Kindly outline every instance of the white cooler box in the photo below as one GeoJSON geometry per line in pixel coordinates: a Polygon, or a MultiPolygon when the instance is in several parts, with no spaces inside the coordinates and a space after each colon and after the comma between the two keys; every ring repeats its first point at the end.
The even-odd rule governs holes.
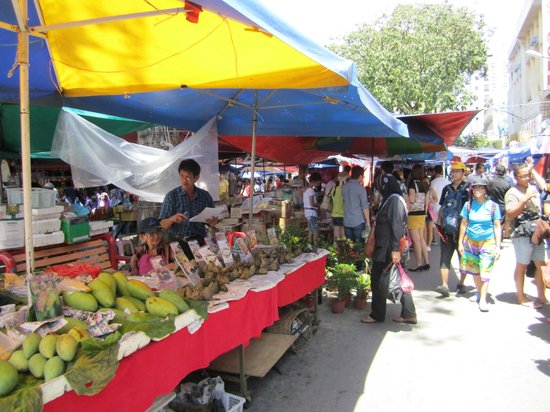
{"type": "Polygon", "coordinates": [[[61,218],[61,213],[65,210],[64,206],[60,205],[46,208],[36,209],[32,209],[32,217],[33,221],[36,220],[59,219],[61,218]]]}
{"type": "Polygon", "coordinates": [[[24,246],[24,220],[0,220],[0,249],[4,249],[19,248],[24,246]]]}
{"type": "Polygon", "coordinates": [[[33,234],[33,247],[39,247],[59,244],[65,242],[65,237],[64,232],[59,230],[51,233],[37,234],[33,234]]]}
{"type": "Polygon", "coordinates": [[[112,221],[89,221],[90,229],[90,234],[91,236],[104,233],[108,233],[110,230],[112,226],[113,228],[114,222],[112,221]]]}
{"type": "Polygon", "coordinates": [[[61,223],[60,218],[52,218],[54,219],[33,220],[32,224],[33,228],[33,235],[41,234],[45,234],[60,231],[61,223]]]}

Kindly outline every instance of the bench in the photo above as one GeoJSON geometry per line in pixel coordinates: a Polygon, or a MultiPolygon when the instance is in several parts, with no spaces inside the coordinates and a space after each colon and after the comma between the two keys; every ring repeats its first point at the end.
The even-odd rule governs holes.
{"type": "MultiPolygon", "coordinates": [[[[83,242],[70,245],[63,244],[59,245],[53,245],[35,248],[34,253],[34,269],[42,269],[54,265],[77,263],[85,263],[100,267],[103,269],[111,269],[118,270],[119,261],[129,262],[130,257],[120,256],[117,253],[116,242],[110,233],[105,233],[92,236],[90,240],[83,242]]],[[[25,249],[8,250],[0,251],[0,261],[5,267],[5,272],[19,273],[20,272],[26,272],[26,258],[25,249]]]]}

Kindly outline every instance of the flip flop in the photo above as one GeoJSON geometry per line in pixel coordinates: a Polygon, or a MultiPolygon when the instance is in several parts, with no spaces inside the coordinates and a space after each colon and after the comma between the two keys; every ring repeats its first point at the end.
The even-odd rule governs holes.
{"type": "Polygon", "coordinates": [[[372,323],[376,323],[379,322],[375,319],[374,319],[368,315],[360,319],[361,323],[365,323],[369,324],[372,323]]]}

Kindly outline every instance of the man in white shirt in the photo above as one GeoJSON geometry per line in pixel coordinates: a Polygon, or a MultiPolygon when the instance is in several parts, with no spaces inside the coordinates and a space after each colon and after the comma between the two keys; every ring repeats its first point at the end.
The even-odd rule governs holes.
{"type": "Polygon", "coordinates": [[[430,188],[434,190],[437,196],[437,203],[433,204],[434,211],[437,216],[440,207],[439,203],[441,199],[441,195],[444,187],[450,184],[451,182],[443,176],[443,167],[440,165],[436,165],[434,168],[434,176],[431,181],[430,188]]]}

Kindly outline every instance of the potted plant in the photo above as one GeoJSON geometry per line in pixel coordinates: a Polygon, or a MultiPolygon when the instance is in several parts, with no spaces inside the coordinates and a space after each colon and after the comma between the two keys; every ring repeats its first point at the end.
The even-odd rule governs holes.
{"type": "Polygon", "coordinates": [[[346,305],[346,298],[350,295],[352,290],[356,284],[356,270],[355,265],[349,264],[339,263],[332,268],[328,284],[336,288],[338,296],[332,299],[332,313],[342,313],[346,305]]]}
{"type": "Polygon", "coordinates": [[[360,273],[356,279],[356,283],[355,288],[356,294],[354,300],[354,307],[357,309],[365,309],[368,295],[371,289],[371,279],[369,273],[360,273]]]}

